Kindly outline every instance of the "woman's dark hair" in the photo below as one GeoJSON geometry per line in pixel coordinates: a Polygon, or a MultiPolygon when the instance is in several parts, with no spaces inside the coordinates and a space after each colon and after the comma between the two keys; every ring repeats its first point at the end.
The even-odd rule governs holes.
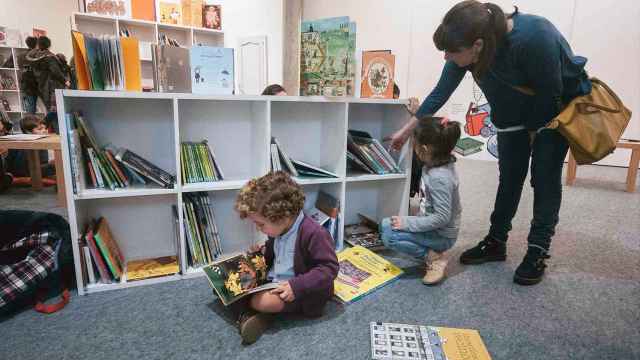
{"type": "Polygon", "coordinates": [[[286,92],[286,91],[281,85],[277,84],[273,84],[268,86],[263,90],[262,95],[275,95],[281,92],[286,92]]]}
{"type": "Polygon", "coordinates": [[[473,66],[472,71],[476,81],[484,76],[494,60],[496,51],[503,41],[507,32],[507,20],[519,11],[516,6],[515,12],[507,16],[498,5],[491,3],[484,3],[474,0],[466,0],[457,4],[449,10],[433,35],[434,44],[440,51],[457,52],[465,48],[469,48],[479,39],[483,39],[483,47],[479,55],[478,60],[473,66]]]}
{"type": "Polygon", "coordinates": [[[418,121],[413,133],[414,137],[414,143],[417,145],[424,145],[430,150],[430,160],[429,167],[435,167],[441,166],[455,161],[455,157],[451,154],[455,146],[461,135],[460,124],[455,121],[443,121],[443,117],[435,117],[427,116],[422,118],[418,121]]]}
{"type": "Polygon", "coordinates": [[[37,42],[38,42],[37,38],[33,36],[28,36],[25,41],[26,44],[29,49],[33,49],[37,46],[37,42]]]}
{"type": "Polygon", "coordinates": [[[38,48],[40,48],[42,50],[46,50],[50,48],[51,44],[51,40],[46,36],[39,36],[37,40],[38,48]]]}

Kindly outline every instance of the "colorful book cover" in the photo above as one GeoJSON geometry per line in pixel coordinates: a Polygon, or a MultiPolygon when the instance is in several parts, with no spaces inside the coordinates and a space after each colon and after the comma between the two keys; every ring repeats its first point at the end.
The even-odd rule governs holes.
{"type": "Polygon", "coordinates": [[[366,98],[380,98],[393,99],[393,91],[395,68],[395,56],[388,51],[365,51],[362,55],[362,64],[361,97],[366,98]]]}
{"type": "Polygon", "coordinates": [[[120,18],[130,18],[132,11],[132,6],[131,2],[137,0],[85,0],[85,12],[90,13],[102,15],[114,16],[120,18]]]}
{"type": "Polygon", "coordinates": [[[209,29],[221,30],[221,5],[204,4],[202,8],[202,22],[201,27],[209,29]]]}
{"type": "Polygon", "coordinates": [[[89,229],[85,236],[87,244],[89,248],[92,257],[95,263],[103,283],[111,283],[111,277],[108,269],[106,265],[95,241],[92,229],[89,229]]]}
{"type": "Polygon", "coordinates": [[[203,268],[209,282],[225,306],[230,304],[250,294],[261,291],[277,287],[277,283],[268,282],[267,275],[268,270],[264,256],[260,252],[255,253],[239,254],[223,260],[217,261],[203,268]]]}
{"type": "Polygon", "coordinates": [[[355,69],[355,23],[349,21],[349,17],[338,17],[309,21],[303,21],[301,29],[301,82],[300,95],[304,96],[313,95],[336,96],[350,96],[354,95],[355,69]]]}
{"type": "Polygon", "coordinates": [[[190,22],[191,26],[199,28],[203,27],[202,25],[203,15],[202,17],[203,11],[203,0],[190,0],[190,22]]]}
{"type": "Polygon", "coordinates": [[[338,258],[340,269],[337,277],[334,281],[334,293],[339,300],[345,303],[350,303],[355,301],[398,278],[403,272],[400,268],[369,250],[361,246],[357,246],[343,250],[338,254],[338,258]]]}
{"type": "Polygon", "coordinates": [[[185,48],[165,45],[157,45],[153,44],[152,54],[154,59],[154,71],[156,71],[156,75],[154,78],[156,90],[160,92],[192,93],[192,86],[190,72],[190,68],[189,49],[185,48]]]}
{"type": "Polygon", "coordinates": [[[125,89],[129,91],[142,91],[141,78],[141,67],[139,46],[138,39],[131,37],[121,37],[120,39],[124,68],[125,89]]]}
{"type": "Polygon", "coordinates": [[[204,46],[195,46],[190,49],[191,75],[192,92],[200,94],[234,94],[234,52],[232,48],[227,48],[204,46]]]}
{"type": "Polygon", "coordinates": [[[105,218],[100,218],[94,232],[94,238],[115,280],[119,280],[122,274],[124,265],[124,258],[110,230],[107,222],[105,218]]]}
{"type": "Polygon", "coordinates": [[[177,25],[182,24],[182,10],[180,2],[169,1],[165,0],[163,1],[161,0],[159,3],[160,14],[159,19],[160,23],[177,25]]]}
{"type": "Polygon", "coordinates": [[[132,16],[134,19],[145,20],[154,22],[156,21],[155,10],[155,0],[131,0],[132,16]]]}
{"type": "Polygon", "coordinates": [[[478,331],[476,330],[392,323],[370,322],[371,358],[375,360],[491,360],[491,356],[487,350],[478,331]]]}
{"type": "Polygon", "coordinates": [[[155,277],[171,275],[179,272],[179,268],[177,256],[166,256],[163,257],[148,259],[135,260],[127,262],[127,281],[141,280],[155,277]]]}
{"type": "Polygon", "coordinates": [[[100,40],[91,36],[85,36],[84,41],[86,48],[88,69],[90,74],[92,90],[105,90],[104,77],[104,60],[102,56],[101,45],[100,40]]]}

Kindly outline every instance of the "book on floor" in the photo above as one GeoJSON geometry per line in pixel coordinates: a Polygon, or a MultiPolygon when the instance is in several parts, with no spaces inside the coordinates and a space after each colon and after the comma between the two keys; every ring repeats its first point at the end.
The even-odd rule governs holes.
{"type": "Polygon", "coordinates": [[[131,281],[163,276],[172,275],[179,272],[178,256],[165,256],[156,258],[134,260],[127,262],[127,281],[131,281]]]}
{"type": "Polygon", "coordinates": [[[368,216],[358,213],[359,223],[346,225],[344,229],[344,241],[351,246],[361,246],[373,251],[381,250],[385,248],[381,240],[379,232],[379,226],[377,222],[368,216]]]}
{"type": "Polygon", "coordinates": [[[252,253],[240,254],[221,260],[212,263],[203,268],[209,282],[221,301],[226,306],[250,294],[261,291],[276,288],[278,283],[270,282],[267,278],[267,265],[263,254],[259,252],[252,253]]]}
{"type": "Polygon", "coordinates": [[[334,292],[339,301],[346,303],[352,303],[397,279],[404,272],[399,268],[379,255],[361,246],[354,246],[356,247],[347,248],[337,254],[339,263],[339,272],[337,277],[334,281],[334,292]]]}
{"type": "Polygon", "coordinates": [[[398,323],[370,322],[371,358],[377,360],[490,360],[491,358],[477,330],[404,324],[398,323]]]}
{"type": "Polygon", "coordinates": [[[483,142],[469,137],[461,138],[458,140],[454,149],[455,152],[463,156],[466,156],[478,152],[482,150],[483,142]]]}

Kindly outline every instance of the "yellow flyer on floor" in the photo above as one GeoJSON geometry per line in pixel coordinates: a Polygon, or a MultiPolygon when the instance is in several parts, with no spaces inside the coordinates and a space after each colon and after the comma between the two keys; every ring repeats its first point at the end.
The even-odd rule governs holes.
{"type": "Polygon", "coordinates": [[[353,302],[396,279],[404,272],[401,269],[375,253],[361,246],[357,246],[343,250],[337,254],[340,267],[338,275],[334,282],[335,294],[338,299],[345,303],[353,302]]]}

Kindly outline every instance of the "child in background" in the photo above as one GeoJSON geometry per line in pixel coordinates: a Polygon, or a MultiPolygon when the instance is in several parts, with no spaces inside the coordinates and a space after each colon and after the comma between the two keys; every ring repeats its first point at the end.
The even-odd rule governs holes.
{"type": "Polygon", "coordinates": [[[456,159],[451,153],[460,137],[459,123],[436,117],[425,117],[418,122],[413,135],[414,151],[424,164],[419,185],[419,211],[417,216],[394,216],[382,220],[380,232],[382,240],[386,247],[424,260],[426,264],[426,272],[422,281],[426,285],[436,285],[444,279],[447,260],[444,253],[454,245],[458,237],[461,211],[458,177],[454,166],[456,159]]]}
{"type": "Polygon", "coordinates": [[[333,282],[337,275],[339,267],[331,236],[324,228],[303,213],[303,208],[305,197],[301,187],[282,171],[278,171],[250,180],[239,192],[235,206],[241,218],[249,218],[259,231],[267,235],[268,239],[264,245],[253,245],[251,251],[263,251],[269,269],[268,276],[280,285],[275,289],[263,291],[240,300],[230,306],[238,318],[240,333],[244,344],[250,344],[256,341],[270,324],[270,314],[281,313],[297,313],[310,317],[317,317],[322,315],[324,307],[333,294],[333,282]]]}
{"type": "MultiPolygon", "coordinates": [[[[5,149],[0,149],[0,193],[6,191],[14,180],[12,174],[8,173],[6,167],[6,159],[8,155],[8,151],[5,149]]],[[[0,136],[9,135],[11,131],[13,124],[9,120],[8,114],[3,110],[0,116],[0,136]]]]}
{"type": "MultiPolygon", "coordinates": [[[[10,150],[7,159],[7,171],[16,177],[29,177],[30,175],[27,161],[26,150],[10,150]]],[[[48,133],[47,129],[43,120],[36,115],[32,114],[27,114],[21,119],[20,124],[21,129],[24,134],[32,134],[47,135],[48,133]]],[[[55,174],[55,168],[53,156],[53,151],[42,150],[38,152],[42,169],[42,176],[47,177],[53,177],[55,174]]]]}

